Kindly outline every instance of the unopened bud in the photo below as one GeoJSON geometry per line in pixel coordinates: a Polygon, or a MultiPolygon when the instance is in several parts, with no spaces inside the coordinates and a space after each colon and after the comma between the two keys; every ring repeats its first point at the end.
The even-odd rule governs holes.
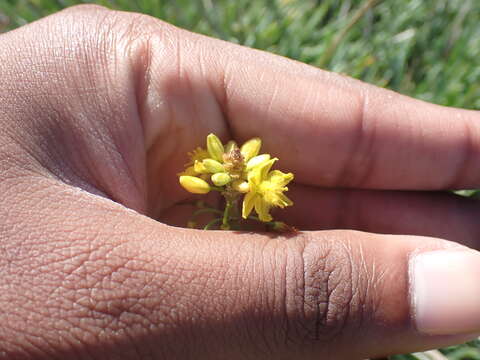
{"type": "Polygon", "coordinates": [[[217,173],[221,173],[225,172],[225,169],[223,165],[219,162],[215,160],[211,159],[204,159],[203,162],[204,167],[209,173],[213,173],[213,174],[217,173]]]}
{"type": "Polygon", "coordinates": [[[237,143],[233,140],[230,140],[225,146],[225,153],[228,153],[232,151],[233,149],[238,148],[238,147],[237,143]]]}
{"type": "Polygon", "coordinates": [[[222,161],[224,152],[224,148],[220,140],[217,136],[213,134],[209,134],[207,137],[207,150],[209,154],[213,159],[218,161],[222,161]]]}
{"type": "Polygon", "coordinates": [[[262,143],[261,139],[257,137],[258,138],[253,138],[249,140],[243,144],[240,150],[245,162],[247,162],[252,158],[258,155],[259,152],[261,147],[262,143]]]}
{"type": "Polygon", "coordinates": [[[211,178],[212,182],[217,186],[223,186],[227,184],[231,181],[231,176],[226,173],[216,173],[211,176],[211,178]]]}
{"type": "Polygon", "coordinates": [[[205,181],[197,177],[191,176],[180,176],[179,181],[182,187],[183,187],[188,191],[191,193],[198,194],[207,194],[210,190],[210,185],[205,181]]]}

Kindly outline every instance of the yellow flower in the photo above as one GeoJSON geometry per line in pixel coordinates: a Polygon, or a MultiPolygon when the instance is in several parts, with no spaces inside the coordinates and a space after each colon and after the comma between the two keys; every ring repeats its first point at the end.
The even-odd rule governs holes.
{"type": "Polygon", "coordinates": [[[269,213],[272,206],[277,206],[283,208],[294,204],[283,192],[289,190],[286,186],[294,177],[292,173],[284,173],[278,170],[269,171],[274,163],[278,158],[274,158],[263,162],[248,172],[248,179],[249,191],[244,198],[242,212],[242,217],[246,219],[254,208],[258,215],[260,220],[265,222],[272,221],[272,217],[269,213]]]}
{"type": "Polygon", "coordinates": [[[192,151],[188,153],[190,160],[189,162],[185,164],[185,167],[193,166],[196,160],[197,161],[202,161],[205,159],[209,158],[209,154],[208,151],[200,147],[198,147],[192,151]]]}
{"type": "Polygon", "coordinates": [[[205,159],[209,158],[209,156],[208,151],[200,147],[198,147],[192,151],[188,153],[189,159],[189,161],[183,166],[185,166],[185,170],[184,171],[177,174],[177,176],[195,176],[205,172],[198,171],[198,165],[196,166],[195,167],[196,163],[200,162],[200,163],[205,159]]]}

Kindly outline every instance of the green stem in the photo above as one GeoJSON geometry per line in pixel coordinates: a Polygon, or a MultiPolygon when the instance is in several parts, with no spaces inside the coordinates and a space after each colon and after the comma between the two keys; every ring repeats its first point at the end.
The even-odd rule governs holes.
{"type": "Polygon", "coordinates": [[[217,218],[213,220],[208,223],[203,229],[204,230],[210,230],[211,227],[217,223],[218,223],[223,219],[221,218],[217,218]]]}
{"type": "Polygon", "coordinates": [[[224,192],[225,190],[224,188],[215,186],[214,185],[210,185],[210,189],[215,191],[224,192]]]}
{"type": "Polygon", "coordinates": [[[223,215],[222,224],[222,228],[225,230],[230,228],[229,221],[229,216],[233,203],[233,201],[229,199],[226,199],[226,204],[225,209],[223,215]]]}

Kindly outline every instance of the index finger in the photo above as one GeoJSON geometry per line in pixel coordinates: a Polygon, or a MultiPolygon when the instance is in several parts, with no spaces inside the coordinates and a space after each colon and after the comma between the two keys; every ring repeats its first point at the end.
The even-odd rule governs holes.
{"type": "Polygon", "coordinates": [[[295,172],[297,181],[311,185],[387,189],[433,189],[474,188],[480,186],[480,112],[439,106],[411,98],[340,75],[325,71],[278,56],[209,39],[207,45],[219,51],[210,51],[207,57],[221,75],[216,83],[233,135],[241,140],[260,135],[265,142],[265,148],[279,157],[286,169],[295,172]]]}

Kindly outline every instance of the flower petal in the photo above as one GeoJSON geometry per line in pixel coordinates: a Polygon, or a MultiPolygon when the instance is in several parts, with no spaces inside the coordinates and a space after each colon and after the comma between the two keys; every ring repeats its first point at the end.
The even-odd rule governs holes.
{"type": "Polygon", "coordinates": [[[292,173],[283,173],[282,171],[278,170],[274,170],[269,173],[267,177],[267,181],[269,181],[276,186],[283,187],[293,180],[294,176],[292,173]]]}
{"type": "Polygon", "coordinates": [[[274,163],[278,160],[278,158],[274,158],[266,162],[259,166],[260,172],[261,170],[261,175],[260,175],[262,180],[266,180],[269,172],[274,163]]]}
{"type": "Polygon", "coordinates": [[[264,200],[261,196],[257,196],[255,200],[255,210],[259,216],[259,219],[264,222],[268,222],[273,220],[271,219],[273,219],[269,213],[270,207],[268,203],[264,201],[264,200]]]}
{"type": "Polygon", "coordinates": [[[282,193],[278,193],[277,195],[279,199],[279,201],[277,205],[278,206],[282,208],[286,207],[287,206],[291,206],[293,205],[293,201],[287,197],[287,196],[282,193]]]}
{"type": "Polygon", "coordinates": [[[247,171],[253,170],[254,168],[263,164],[269,160],[270,160],[270,155],[268,154],[263,154],[251,158],[247,163],[246,168],[247,171]]]}
{"type": "Polygon", "coordinates": [[[247,172],[247,179],[250,186],[251,187],[253,187],[260,184],[262,180],[261,177],[261,169],[258,167],[256,167],[247,172]]]}
{"type": "Polygon", "coordinates": [[[257,194],[253,192],[250,192],[245,195],[242,206],[242,218],[247,219],[251,212],[253,208],[255,203],[255,199],[257,194]]]}

